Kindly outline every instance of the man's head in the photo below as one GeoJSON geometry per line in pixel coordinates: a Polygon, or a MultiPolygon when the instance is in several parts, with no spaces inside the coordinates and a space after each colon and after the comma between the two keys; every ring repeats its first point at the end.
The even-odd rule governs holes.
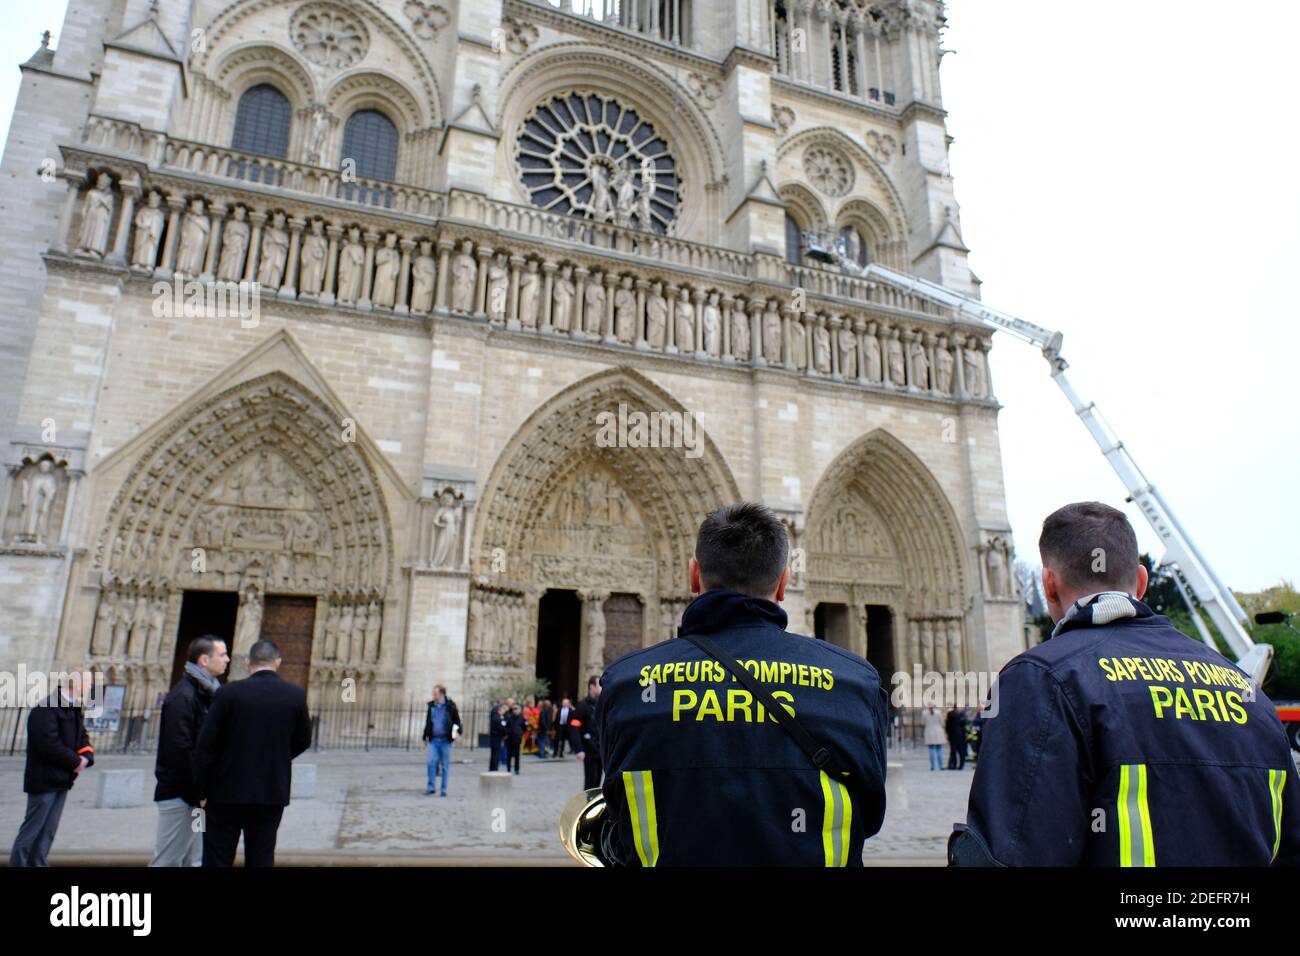
{"type": "Polygon", "coordinates": [[[712,588],[724,588],[750,595],[780,602],[789,578],[788,558],[789,542],[787,530],[778,517],[768,508],[755,502],[739,502],[714,511],[702,523],[698,534],[695,554],[690,563],[691,592],[697,594],[712,588]]]}
{"type": "Polygon", "coordinates": [[[1043,566],[1043,583],[1044,595],[1053,621],[1059,621],[1078,598],[1101,591],[1114,590],[1125,592],[1138,599],[1145,593],[1148,575],[1138,558],[1136,535],[1126,516],[1120,511],[1099,502],[1078,502],[1060,508],[1045,519],[1039,541],[1040,556],[1043,566]]]}
{"type": "Polygon", "coordinates": [[[250,673],[267,669],[277,671],[281,663],[281,658],[278,646],[271,640],[259,640],[253,644],[248,653],[248,669],[250,673]]]}
{"type": "Polygon", "coordinates": [[[507,697],[505,703],[508,708],[513,708],[516,702],[513,697],[507,697]]]}
{"type": "Polygon", "coordinates": [[[219,677],[226,672],[230,660],[225,639],[210,634],[194,638],[187,647],[187,661],[201,668],[213,677],[219,677]]]}
{"type": "Polygon", "coordinates": [[[79,664],[57,675],[57,679],[60,690],[65,698],[70,702],[76,704],[84,704],[86,700],[94,691],[94,674],[88,666],[79,664]]]}
{"type": "Polygon", "coordinates": [[[602,690],[598,676],[591,676],[587,683],[587,687],[588,695],[594,698],[599,697],[602,690]]]}
{"type": "Polygon", "coordinates": [[[572,708],[572,703],[570,698],[565,697],[561,701],[561,707],[568,708],[572,708]]]}
{"type": "Polygon", "coordinates": [[[442,704],[446,698],[446,688],[441,685],[435,685],[433,689],[433,698],[435,703],[442,704]]]}

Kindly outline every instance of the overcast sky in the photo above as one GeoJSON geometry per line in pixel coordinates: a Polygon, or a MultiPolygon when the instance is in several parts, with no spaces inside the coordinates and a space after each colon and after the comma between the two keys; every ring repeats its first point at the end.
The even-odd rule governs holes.
{"type": "MultiPolygon", "coordinates": [[[[964,237],[987,304],[1063,333],[1072,382],[1086,400],[1094,400],[1225,582],[1242,591],[1300,578],[1300,445],[1296,420],[1300,391],[1300,303],[1294,287],[1300,264],[1300,192],[1296,185],[1296,55],[1291,46],[1300,32],[1300,4],[1287,0],[1251,5],[1248,14],[1206,1],[1096,0],[1085,4],[1031,0],[950,0],[942,85],[954,143],[951,156],[964,237]]],[[[990,359],[997,393],[1007,498],[1019,556],[1037,563],[1036,540],[1043,516],[1064,502],[1091,498],[1123,506],[1124,489],[1049,376],[1047,363],[1032,348],[999,333],[990,359]]],[[[42,28],[58,33],[66,0],[9,5],[0,46],[0,141],[7,134],[22,62],[37,48],[42,28]]],[[[1142,548],[1161,554],[1154,535],[1130,505],[1142,548]]]]}

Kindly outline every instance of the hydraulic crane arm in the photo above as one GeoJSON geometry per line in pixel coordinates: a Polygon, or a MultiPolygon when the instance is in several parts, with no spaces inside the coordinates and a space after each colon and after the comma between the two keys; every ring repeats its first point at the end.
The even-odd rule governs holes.
{"type": "MultiPolygon", "coordinates": [[[[856,271],[866,277],[930,299],[952,309],[957,316],[1009,334],[1040,349],[1052,368],[1052,376],[1128,491],[1129,499],[1137,505],[1166,548],[1161,566],[1172,566],[1181,591],[1184,583],[1202,604],[1237,658],[1239,666],[1261,685],[1274,654],[1271,644],[1255,644],[1247,631],[1248,618],[1229,588],[1224,585],[1154,485],[1148,480],[1122,442],[1117,438],[1093,402],[1083,402],[1065,375],[1068,365],[1060,353],[1063,335],[990,308],[976,299],[922,278],[899,273],[873,263],[856,271]]],[[[1213,648],[1213,639],[1192,610],[1202,639],[1213,648]]]]}

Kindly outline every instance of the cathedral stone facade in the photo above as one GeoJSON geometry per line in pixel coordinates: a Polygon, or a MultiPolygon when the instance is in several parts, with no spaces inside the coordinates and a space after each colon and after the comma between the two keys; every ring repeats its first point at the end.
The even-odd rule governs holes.
{"type": "Polygon", "coordinates": [[[991,335],[936,303],[861,275],[870,261],[974,293],[952,188],[939,80],[942,4],[924,0],[71,0],[56,50],[46,41],[27,62],[2,168],[8,218],[0,243],[0,443],[6,471],[0,506],[0,668],[94,662],[142,708],[176,678],[184,644],[199,633],[227,634],[238,657],[261,635],[281,644],[285,676],[308,687],[314,707],[330,704],[350,677],[361,698],[380,705],[421,698],[436,679],[465,701],[537,675],[566,695],[617,655],[670,637],[689,598],[687,567],[699,521],[714,507],[743,498],[762,500],[784,517],[792,542],[791,626],[864,654],[883,671],[994,669],[1024,647],[987,357],[991,335]]]}

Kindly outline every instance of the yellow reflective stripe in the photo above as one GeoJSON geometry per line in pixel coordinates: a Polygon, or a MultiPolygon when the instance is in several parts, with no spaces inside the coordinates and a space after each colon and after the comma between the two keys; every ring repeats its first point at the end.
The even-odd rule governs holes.
{"type": "Polygon", "coordinates": [[[830,787],[831,782],[824,772],[819,773],[824,802],[822,833],[825,867],[832,867],[836,865],[834,842],[834,799],[830,787]]]}
{"type": "Polygon", "coordinates": [[[849,849],[852,812],[852,806],[848,788],[843,784],[836,781],[836,786],[840,789],[843,806],[843,819],[841,840],[842,856],[839,866],[847,866],[849,849]]]}
{"type": "Polygon", "coordinates": [[[1119,827],[1120,867],[1145,866],[1155,866],[1154,846],[1147,791],[1147,767],[1143,764],[1121,765],[1119,788],[1117,799],[1117,812],[1119,827]]]}
{"type": "Polygon", "coordinates": [[[657,820],[651,771],[624,771],[622,775],[632,825],[635,847],[642,866],[651,867],[656,865],[659,852],[657,833],[657,820]]]}
{"type": "Polygon", "coordinates": [[[1129,765],[1121,765],[1119,788],[1117,799],[1117,812],[1119,828],[1120,867],[1132,867],[1131,838],[1131,825],[1128,811],[1129,765]]]}
{"type": "Polygon", "coordinates": [[[1275,840],[1270,861],[1275,860],[1280,847],[1282,816],[1282,794],[1286,779],[1286,772],[1269,769],[1269,784],[1275,830],[1275,840]]]}
{"type": "Polygon", "coordinates": [[[1152,831],[1147,794],[1147,767],[1143,764],[1138,766],[1139,776],[1138,802],[1140,815],[1143,847],[1143,866],[1152,867],[1156,866],[1152,831]]]}

